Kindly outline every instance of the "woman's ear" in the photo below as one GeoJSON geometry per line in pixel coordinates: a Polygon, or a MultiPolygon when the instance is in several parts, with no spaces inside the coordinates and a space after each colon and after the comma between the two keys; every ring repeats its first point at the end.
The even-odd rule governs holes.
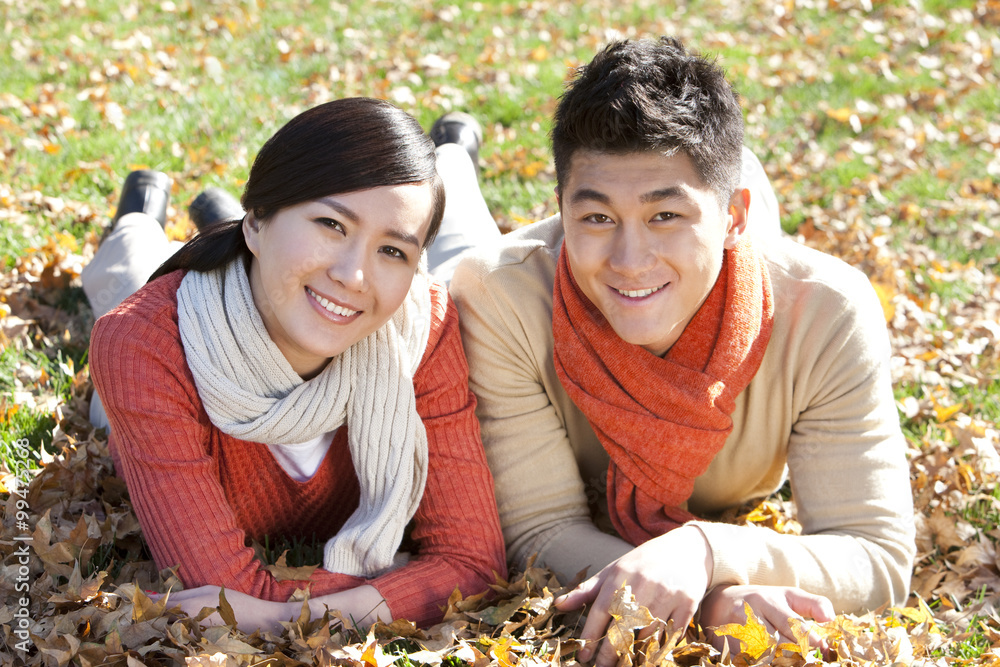
{"type": "Polygon", "coordinates": [[[247,247],[254,256],[259,258],[259,246],[260,224],[252,211],[248,211],[245,215],[242,224],[242,229],[247,247]]]}
{"type": "Polygon", "coordinates": [[[725,249],[732,249],[747,230],[748,214],[751,196],[749,189],[740,189],[733,194],[726,213],[727,223],[727,234],[724,245],[725,249]]]}

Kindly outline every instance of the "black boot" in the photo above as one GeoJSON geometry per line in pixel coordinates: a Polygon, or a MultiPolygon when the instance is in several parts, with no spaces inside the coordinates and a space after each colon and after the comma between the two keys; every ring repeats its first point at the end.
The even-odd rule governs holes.
{"type": "Polygon", "coordinates": [[[238,200],[221,188],[211,186],[198,195],[189,205],[188,212],[189,217],[198,229],[202,230],[209,225],[218,222],[240,218],[244,217],[244,212],[238,200]]]}
{"type": "Polygon", "coordinates": [[[451,112],[437,119],[430,130],[429,135],[436,146],[448,143],[458,144],[468,152],[476,169],[477,177],[479,172],[478,151],[483,139],[481,126],[475,118],[465,112],[451,112]]]}
{"type": "Polygon", "coordinates": [[[166,212],[171,189],[171,180],[165,173],[152,170],[138,170],[130,173],[126,178],[123,185],[117,210],[109,226],[113,228],[119,219],[126,214],[136,212],[143,212],[156,219],[163,228],[166,222],[166,212]]]}

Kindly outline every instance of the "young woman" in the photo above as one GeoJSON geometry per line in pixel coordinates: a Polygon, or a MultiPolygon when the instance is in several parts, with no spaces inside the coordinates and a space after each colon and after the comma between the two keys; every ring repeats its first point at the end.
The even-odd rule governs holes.
{"type": "MultiPolygon", "coordinates": [[[[455,310],[443,285],[429,277],[421,255],[441,224],[445,189],[435,169],[435,146],[412,117],[385,102],[357,97],[326,103],[296,116],[264,144],[252,166],[242,199],[244,218],[211,225],[170,258],[143,287],[96,323],[91,338],[90,369],[110,424],[110,447],[158,567],[174,567],[188,590],[170,595],[190,614],[216,603],[222,586],[242,626],[272,627],[297,615],[301,605],[284,603],[296,588],[308,587],[315,612],[330,607],[361,623],[402,617],[423,625],[439,620],[444,602],[457,585],[466,594],[480,591],[506,568],[491,479],[482,450],[455,310]],[[255,556],[249,542],[278,537],[325,540],[323,565],[304,581],[278,581],[255,556]],[[399,551],[408,524],[411,553],[399,551]]],[[[134,213],[115,222],[124,227],[133,222],[149,215],[134,213]]]]}

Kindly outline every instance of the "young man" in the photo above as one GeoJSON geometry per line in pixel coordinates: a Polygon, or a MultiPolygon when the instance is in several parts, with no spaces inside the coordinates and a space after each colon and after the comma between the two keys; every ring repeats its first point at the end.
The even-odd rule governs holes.
{"type": "Polygon", "coordinates": [[[840,261],[764,231],[749,211],[760,202],[739,184],[744,124],[737,95],[715,64],[685,51],[676,39],[612,43],[577,74],[559,103],[552,134],[560,215],[509,234],[496,249],[482,249],[461,263],[450,287],[461,312],[463,338],[509,555],[517,568],[532,556],[568,581],[586,567],[592,576],[558,602],[565,609],[591,604],[582,638],[592,641],[579,657],[612,666],[617,659],[608,643],[595,650],[609,623],[608,603],[623,581],[655,616],[685,626],[697,611],[703,627],[743,619],[742,600],[748,600],[769,625],[790,637],[789,616],[827,620],[835,612],[857,612],[906,599],[915,546],[908,469],[890,382],[888,339],[880,304],[865,276],[840,261]],[[764,529],[705,520],[778,489],[788,475],[803,535],[784,535],[764,529]]]}

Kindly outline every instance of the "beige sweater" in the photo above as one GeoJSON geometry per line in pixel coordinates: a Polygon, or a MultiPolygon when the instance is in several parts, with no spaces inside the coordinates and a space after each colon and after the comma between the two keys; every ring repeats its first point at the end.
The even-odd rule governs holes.
{"type": "MultiPolygon", "coordinates": [[[[888,338],[880,305],[865,275],[839,260],[782,238],[761,243],[775,294],[774,329],[760,369],[736,403],[733,431],[705,474],[698,479],[687,509],[705,518],[777,490],[788,474],[804,535],[781,535],[769,529],[699,521],[714,553],[713,586],[725,583],[792,585],[829,597],[838,611],[857,612],[906,599],[915,549],[912,501],[905,450],[890,383],[888,338]]],[[[460,263],[450,287],[457,304],[483,438],[493,475],[504,536],[513,566],[522,568],[532,554],[567,581],[585,567],[591,575],[632,547],[611,532],[604,501],[608,457],[588,423],[561,386],[553,365],[552,286],[563,233],[558,215],[507,235],[495,249],[483,249],[460,263]]]]}

